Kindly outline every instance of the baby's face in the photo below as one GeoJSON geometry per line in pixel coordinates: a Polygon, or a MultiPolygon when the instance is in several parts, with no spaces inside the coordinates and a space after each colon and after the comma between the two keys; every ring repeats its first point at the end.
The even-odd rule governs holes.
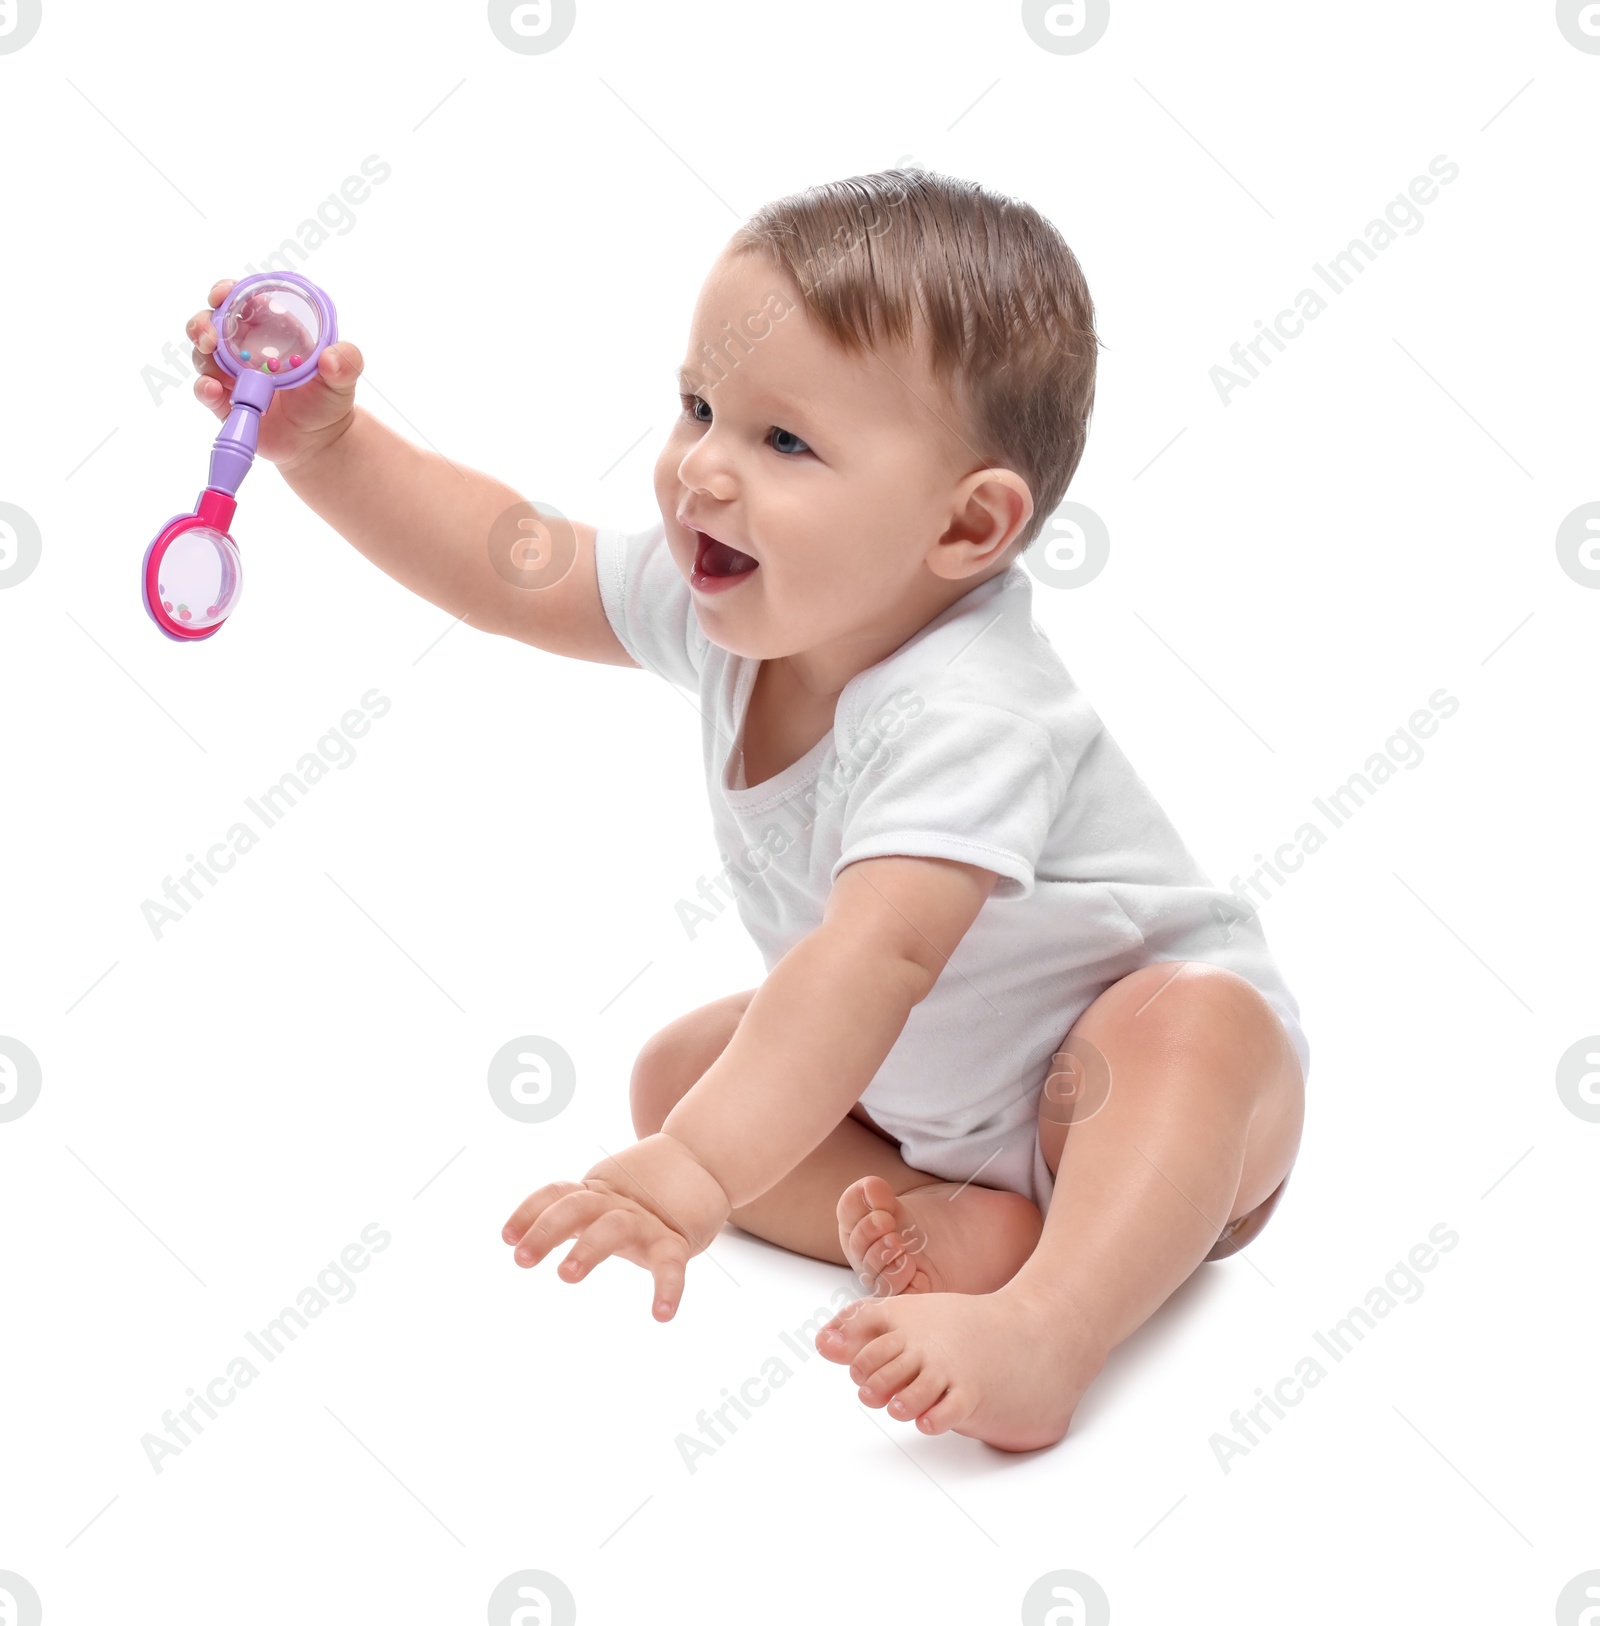
{"type": "Polygon", "coordinates": [[[698,620],[710,640],[747,658],[771,659],[830,646],[880,659],[972,581],[952,587],[952,569],[967,575],[966,551],[944,547],[963,480],[986,461],[964,441],[962,421],[920,357],[903,346],[876,345],[878,355],[846,356],[811,323],[798,291],[765,257],[724,253],[711,270],[696,306],[681,378],[681,413],[656,463],[655,486],[670,551],[693,591],[698,620]]]}

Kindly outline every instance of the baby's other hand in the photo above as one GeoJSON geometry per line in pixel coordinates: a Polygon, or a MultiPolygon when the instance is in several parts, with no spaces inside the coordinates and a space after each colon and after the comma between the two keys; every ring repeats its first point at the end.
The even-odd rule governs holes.
{"type": "Polygon", "coordinates": [[[606,1257],[616,1255],[650,1270],[655,1284],[654,1318],[671,1320],[682,1297],[687,1259],[707,1248],[732,1210],[722,1186],[679,1141],[660,1133],[647,1137],[593,1167],[581,1182],[557,1181],[540,1188],[521,1204],[502,1230],[503,1240],[516,1246],[515,1262],[527,1268],[535,1265],[566,1237],[578,1239],[558,1269],[564,1280],[577,1282],[606,1257]]]}
{"type": "MultiPolygon", "coordinates": [[[[365,363],[355,345],[342,341],[321,352],[315,374],[303,384],[278,392],[262,416],[259,433],[259,455],[284,468],[338,438],[353,418],[355,385],[365,363]]],[[[209,309],[195,313],[185,326],[193,345],[192,362],[198,374],[194,394],[220,421],[228,418],[234,380],[214,359],[219,339],[212,317],[235,285],[231,278],[216,282],[208,295],[209,309]]]]}

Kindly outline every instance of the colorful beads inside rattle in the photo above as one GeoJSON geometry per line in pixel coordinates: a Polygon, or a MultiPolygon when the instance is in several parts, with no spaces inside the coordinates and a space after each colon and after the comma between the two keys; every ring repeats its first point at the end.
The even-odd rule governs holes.
{"type": "Polygon", "coordinates": [[[171,621],[198,633],[216,626],[237,604],[241,588],[237,549],[229,536],[208,526],[193,526],[176,534],[169,543],[158,576],[158,603],[171,621]]]}
{"type": "Polygon", "coordinates": [[[218,336],[242,366],[272,374],[283,374],[301,367],[321,340],[322,316],[301,290],[275,282],[247,290],[236,303],[231,302],[218,314],[218,336]]]}

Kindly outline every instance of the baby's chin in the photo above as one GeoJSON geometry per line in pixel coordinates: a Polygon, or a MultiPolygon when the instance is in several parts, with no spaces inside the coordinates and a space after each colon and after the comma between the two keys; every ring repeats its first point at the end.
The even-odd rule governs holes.
{"type": "Polygon", "coordinates": [[[749,660],[770,660],[794,653],[806,647],[802,641],[776,638],[756,627],[742,624],[739,616],[722,613],[722,608],[714,598],[708,603],[697,595],[693,601],[697,620],[708,641],[730,654],[749,660]]]}
{"type": "Polygon", "coordinates": [[[692,600],[697,620],[707,640],[731,654],[749,660],[775,660],[808,651],[823,640],[789,618],[773,614],[770,604],[761,602],[760,590],[763,584],[753,579],[726,593],[710,595],[694,594],[692,600]]]}

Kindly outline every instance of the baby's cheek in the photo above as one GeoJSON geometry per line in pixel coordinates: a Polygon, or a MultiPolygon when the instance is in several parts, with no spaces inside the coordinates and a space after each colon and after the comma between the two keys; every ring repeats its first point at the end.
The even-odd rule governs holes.
{"type": "Polygon", "coordinates": [[[653,473],[654,488],[658,505],[664,520],[671,524],[680,505],[679,499],[682,487],[677,477],[677,459],[672,458],[670,441],[658,456],[653,473]]]}
{"type": "Polygon", "coordinates": [[[678,478],[679,467],[692,446],[693,436],[689,425],[681,417],[674,422],[661,446],[656,462],[656,481],[658,490],[667,489],[671,495],[671,507],[677,508],[677,496],[683,487],[678,478]]]}
{"type": "Polygon", "coordinates": [[[847,550],[834,549],[806,554],[799,566],[774,584],[785,589],[785,596],[803,611],[808,624],[814,628],[819,638],[840,633],[875,619],[894,603],[896,595],[868,569],[863,567],[861,559],[847,550]]]}

